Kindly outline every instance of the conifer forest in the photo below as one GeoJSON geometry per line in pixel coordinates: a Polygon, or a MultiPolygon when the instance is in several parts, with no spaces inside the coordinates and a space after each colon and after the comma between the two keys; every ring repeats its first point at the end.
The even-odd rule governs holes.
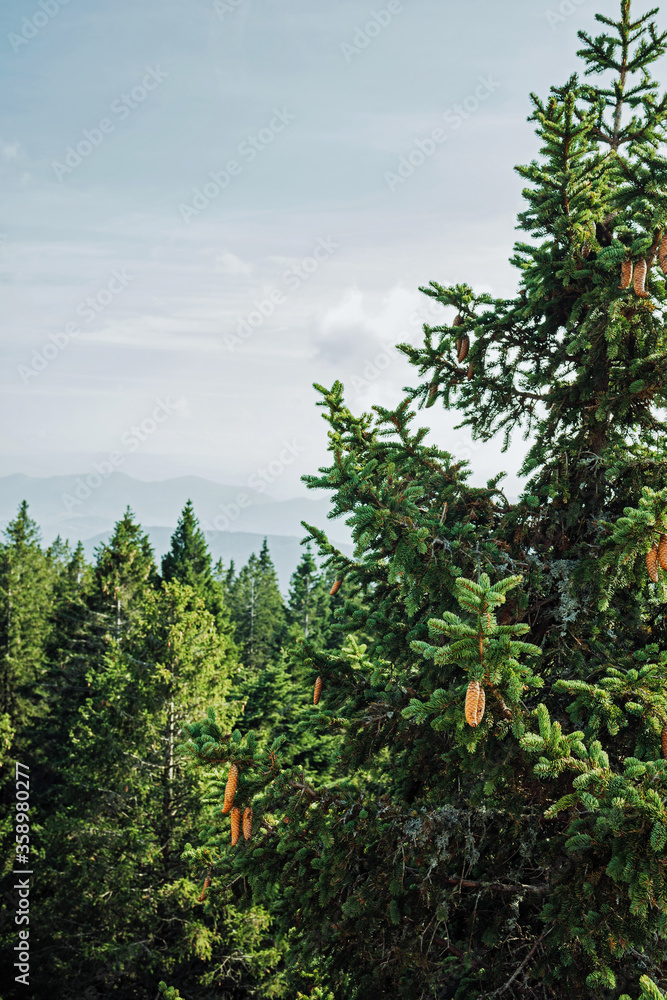
{"type": "Polygon", "coordinates": [[[346,404],[344,384],[315,385],[328,434],[328,463],[303,479],[353,531],[354,555],[343,555],[321,526],[304,524],[303,554],[282,597],[267,543],[243,566],[213,564],[195,509],[188,501],[161,562],[129,507],[93,560],[60,539],[46,548],[25,502],[5,531],[0,549],[0,735],[4,880],[2,1000],[31,995],[66,1000],[497,1000],[656,1000],[667,997],[667,427],[667,99],[657,80],[667,69],[667,38],[638,0],[620,0],[617,17],[597,15],[598,35],[580,31],[580,73],[530,98],[540,157],[516,169],[525,183],[513,254],[517,293],[508,299],[474,291],[473,284],[427,282],[420,290],[443,309],[440,325],[424,325],[422,346],[398,345],[415,375],[396,405],[355,414],[346,404]],[[483,487],[469,486],[470,464],[425,441],[433,407],[451,410],[478,440],[531,434],[520,474],[530,478],[516,503],[504,496],[502,467],[483,487]],[[32,869],[29,931],[30,991],[15,981],[15,868],[32,869]],[[29,769],[29,810],[16,805],[17,762],[29,769]],[[20,837],[30,827],[29,856],[20,837]]]}

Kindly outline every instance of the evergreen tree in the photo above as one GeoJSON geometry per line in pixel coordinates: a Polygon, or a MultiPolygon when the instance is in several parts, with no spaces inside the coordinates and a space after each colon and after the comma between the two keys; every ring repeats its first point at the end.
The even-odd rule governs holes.
{"type": "Polygon", "coordinates": [[[265,537],[259,556],[252,554],[248,562],[234,579],[227,573],[226,586],[229,597],[229,608],[235,628],[235,637],[242,650],[242,662],[255,678],[260,670],[279,655],[285,627],[285,610],[276,575],[265,537]]]}
{"type": "Polygon", "coordinates": [[[0,546],[0,717],[4,717],[12,728],[25,730],[29,722],[39,715],[43,707],[41,683],[44,668],[46,643],[49,635],[52,588],[48,561],[40,546],[37,526],[28,513],[28,504],[23,500],[16,517],[5,530],[5,540],[0,546]]]}
{"type": "Polygon", "coordinates": [[[111,539],[95,550],[96,562],[93,580],[93,591],[90,604],[92,609],[98,612],[100,620],[117,640],[131,619],[133,604],[144,595],[146,587],[155,586],[158,581],[153,552],[148,537],[134,521],[132,512],[128,506],[122,519],[116,524],[111,539]]]}
{"type": "Polygon", "coordinates": [[[87,696],[79,707],[68,736],[69,756],[63,767],[58,808],[47,815],[41,839],[48,849],[35,895],[35,946],[44,957],[32,980],[40,989],[67,976],[63,996],[75,998],[89,985],[124,996],[154,995],[159,975],[168,973],[177,979],[196,964],[200,975],[212,972],[201,964],[217,948],[225,953],[224,913],[215,910],[204,915],[195,904],[200,890],[187,877],[179,855],[206,813],[201,787],[177,745],[184,716],[211,705],[224,728],[230,728],[239,713],[238,706],[226,702],[236,664],[234,646],[218,634],[214,620],[192,588],[173,580],[158,591],[148,588],[141,598],[135,595],[132,619],[120,640],[110,639],[102,662],[91,661],[87,675],[87,696]]]}
{"type": "Polygon", "coordinates": [[[287,609],[287,622],[289,626],[296,626],[304,638],[316,643],[324,638],[329,623],[330,613],[329,587],[323,574],[319,573],[309,544],[291,578],[287,609]]]}
{"type": "Polygon", "coordinates": [[[171,540],[171,550],[162,558],[162,573],[165,581],[170,582],[175,579],[191,586],[203,597],[207,609],[214,615],[222,632],[228,632],[230,628],[228,614],[225,607],[224,588],[216,578],[211,566],[211,558],[205,536],[194,513],[192,502],[188,499],[171,540]]]}
{"type": "MultiPolygon", "coordinates": [[[[457,312],[453,326],[425,327],[424,348],[402,347],[425,380],[397,408],[354,417],[344,404],[341,384],[319,389],[330,426],[331,466],[305,481],[334,491],[334,515],[347,515],[355,543],[354,558],[343,557],[316,528],[309,529],[348,593],[340,625],[370,640],[335,652],[304,647],[304,664],[323,679],[321,702],[311,710],[313,732],[339,732],[338,780],[318,789],[280,759],[280,738],[265,748],[251,732],[230,747],[202,722],[190,727],[190,752],[204,765],[234,759],[264,821],[262,837],[232,850],[224,830],[209,835],[206,851],[220,851],[213,876],[239,894],[242,874],[252,901],[266,905],[290,936],[287,971],[290,988],[332,990],[333,1000],[446,996],[464,1000],[501,996],[660,997],[667,984],[667,885],[663,871],[667,823],[667,653],[662,651],[667,562],[667,460],[657,408],[665,407],[667,362],[663,317],[667,293],[667,164],[661,152],[667,120],[667,97],[658,96],[648,68],[667,49],[667,35],[621,0],[619,20],[596,15],[605,32],[595,38],[580,32],[586,76],[606,75],[600,87],[574,76],[543,102],[532,97],[543,159],[519,170],[530,183],[519,224],[533,239],[515,248],[521,283],[513,300],[475,294],[469,285],[431,285],[423,291],[457,312]],[[533,476],[516,505],[507,503],[496,475],[483,489],[466,486],[466,464],[423,442],[428,428],[412,429],[411,397],[432,406],[440,396],[482,439],[524,423],[537,434],[521,472],[533,476]]],[[[201,848],[187,855],[201,864],[201,848]]]]}

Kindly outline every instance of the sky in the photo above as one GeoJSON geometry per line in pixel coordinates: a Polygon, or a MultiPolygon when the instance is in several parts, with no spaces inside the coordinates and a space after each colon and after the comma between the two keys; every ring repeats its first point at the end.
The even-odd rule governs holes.
{"type": "MultiPolygon", "coordinates": [[[[299,478],[327,464],[327,431],[312,383],[342,382],[353,413],[397,404],[419,376],[393,345],[422,340],[421,323],[451,322],[453,314],[421,294],[419,286],[463,282],[501,297],[514,294],[518,272],[509,265],[523,183],[513,168],[537,155],[529,93],[541,95],[579,69],[577,30],[595,30],[594,13],[617,16],[618,0],[378,0],[5,0],[0,8],[0,84],[4,97],[0,128],[0,224],[2,392],[0,475],[87,474],[101,463],[144,480],[196,474],[221,483],[244,484],[260,474],[277,500],[309,493],[299,478]]],[[[473,440],[456,415],[437,406],[418,413],[414,424],[431,428],[427,440],[470,462],[474,486],[505,470],[505,492],[516,497],[525,481],[516,476],[530,443],[516,429],[509,450],[501,455],[502,435],[487,443],[473,440]]]]}

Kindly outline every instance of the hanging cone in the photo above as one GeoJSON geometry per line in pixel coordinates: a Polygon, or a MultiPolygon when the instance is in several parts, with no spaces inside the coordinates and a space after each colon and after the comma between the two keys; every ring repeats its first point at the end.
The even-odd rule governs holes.
{"type": "Polygon", "coordinates": [[[453,322],[453,327],[457,327],[461,325],[462,325],[463,321],[462,317],[460,313],[458,313],[455,318],[453,322]]]}
{"type": "Polygon", "coordinates": [[[252,808],[246,807],[243,813],[243,833],[245,840],[250,841],[252,834],[252,827],[253,813],[252,808]]]}
{"type": "Polygon", "coordinates": [[[469,363],[467,375],[468,380],[472,380],[474,376],[473,368],[472,363],[469,363]]]}
{"type": "Polygon", "coordinates": [[[665,534],[661,534],[658,549],[658,559],[660,567],[664,570],[667,570],[667,537],[665,534]]]}
{"type": "Polygon", "coordinates": [[[457,354],[457,359],[459,363],[462,363],[466,358],[468,354],[470,345],[469,337],[466,335],[460,340],[460,345],[457,354]]]}
{"type": "Polygon", "coordinates": [[[658,251],[658,256],[659,264],[664,275],[667,274],[667,232],[663,236],[658,251]]]}
{"type": "Polygon", "coordinates": [[[437,397],[438,387],[438,382],[433,382],[429,389],[428,399],[425,408],[430,408],[435,402],[437,397]]]}
{"type": "Polygon", "coordinates": [[[590,254],[591,248],[590,243],[586,242],[581,246],[581,254],[582,258],[587,259],[590,254]]]}
{"type": "Polygon", "coordinates": [[[655,543],[646,555],[646,564],[649,576],[653,583],[658,582],[658,548],[655,543]]]}
{"type": "Polygon", "coordinates": [[[628,288],[632,280],[633,270],[633,266],[632,262],[627,260],[622,262],[621,267],[621,280],[618,289],[624,290],[628,288]]]}
{"type": "Polygon", "coordinates": [[[634,269],[633,286],[636,295],[641,298],[645,298],[649,297],[649,293],[645,289],[645,284],[647,273],[647,264],[646,260],[642,259],[637,262],[634,269]]]}
{"type": "Polygon", "coordinates": [[[205,899],[206,891],[212,885],[212,880],[210,876],[206,876],[204,882],[202,892],[199,898],[198,897],[198,902],[203,902],[205,899]]]}
{"type": "Polygon", "coordinates": [[[465,702],[465,716],[467,723],[473,727],[478,726],[482,719],[484,714],[485,704],[485,696],[483,688],[478,681],[470,681],[467,691],[465,702]]]}
{"type": "Polygon", "coordinates": [[[235,846],[239,838],[241,826],[241,812],[239,807],[234,806],[231,811],[231,845],[235,846]]]}
{"type": "Polygon", "coordinates": [[[313,702],[314,705],[317,705],[320,699],[321,694],[323,686],[323,681],[321,677],[322,676],[318,676],[315,682],[313,702]]]}
{"type": "Polygon", "coordinates": [[[662,755],[663,759],[667,760],[667,726],[664,726],[661,732],[661,747],[662,755]]]}
{"type": "Polygon", "coordinates": [[[232,764],[230,770],[225,790],[224,802],[222,812],[224,814],[228,813],[232,808],[238,780],[238,767],[236,764],[232,764]]]}
{"type": "Polygon", "coordinates": [[[332,586],[329,595],[334,596],[339,590],[342,584],[342,580],[337,579],[332,586]]]}

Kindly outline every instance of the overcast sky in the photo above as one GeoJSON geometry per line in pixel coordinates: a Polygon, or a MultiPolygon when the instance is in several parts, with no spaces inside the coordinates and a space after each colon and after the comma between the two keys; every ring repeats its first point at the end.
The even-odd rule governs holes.
{"type": "MultiPolygon", "coordinates": [[[[595,11],[617,16],[618,0],[465,0],[378,0],[26,0],[4,0],[0,9],[3,112],[0,129],[3,393],[1,474],[83,474],[102,461],[145,480],[195,473],[222,482],[244,484],[259,469],[273,469],[271,492],[278,499],[307,492],[298,478],[328,461],[326,431],[311,383],[343,382],[352,411],[397,404],[417,374],[391,346],[421,339],[421,322],[452,319],[418,291],[419,284],[464,282],[497,295],[513,295],[518,275],[509,265],[523,183],[512,167],[536,155],[528,92],[545,94],[579,68],[577,29],[592,29],[595,11]]],[[[518,432],[508,453],[500,455],[501,438],[484,446],[454,427],[459,417],[435,408],[419,413],[416,421],[431,426],[430,440],[472,463],[474,485],[505,469],[508,494],[521,488],[515,474],[529,445],[518,432]]]]}

